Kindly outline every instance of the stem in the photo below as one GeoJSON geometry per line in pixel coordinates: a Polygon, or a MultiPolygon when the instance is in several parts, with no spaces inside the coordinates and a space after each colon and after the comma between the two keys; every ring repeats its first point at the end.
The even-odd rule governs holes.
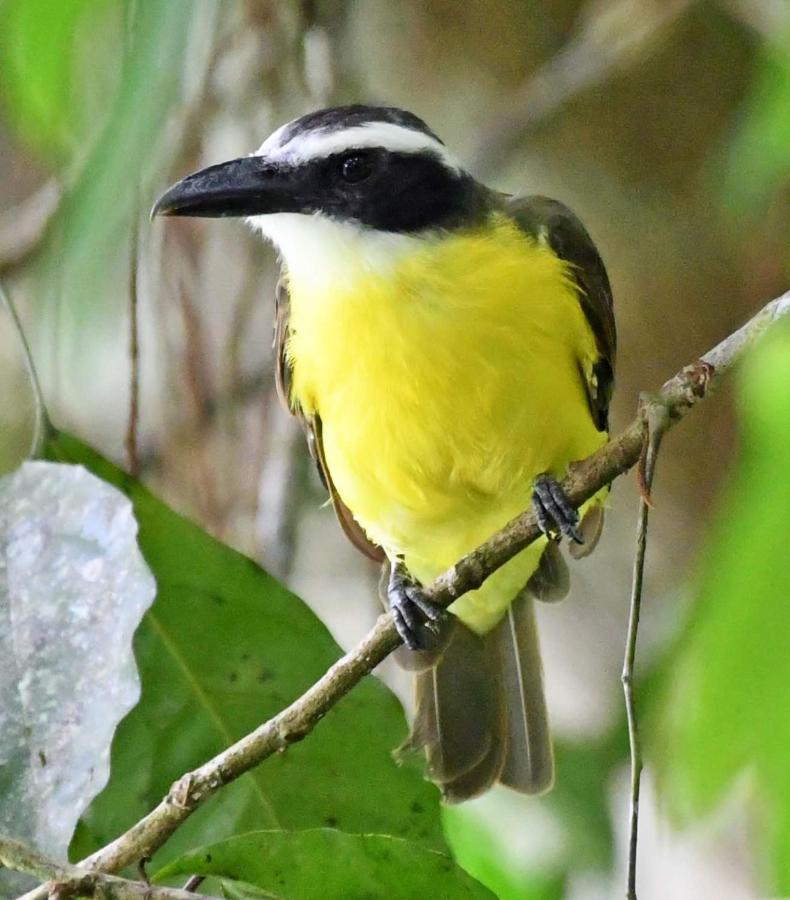
{"type": "Polygon", "coordinates": [[[130,473],[136,477],[140,471],[138,443],[139,403],[140,382],[139,373],[139,328],[138,305],[138,268],[139,246],[139,211],[135,203],[130,238],[129,305],[130,331],[129,338],[130,374],[130,396],[126,440],[127,463],[130,473]]]}
{"type": "Polygon", "coordinates": [[[644,567],[645,562],[651,490],[656,460],[662,437],[670,423],[668,407],[659,400],[652,402],[648,400],[642,408],[647,428],[644,447],[644,466],[640,474],[641,493],[636,531],[636,543],[624,664],[621,678],[624,691],[631,762],[629,835],[626,894],[627,900],[637,900],[636,883],[638,838],[639,800],[643,765],[633,685],[638,631],[641,609],[644,567]]]}

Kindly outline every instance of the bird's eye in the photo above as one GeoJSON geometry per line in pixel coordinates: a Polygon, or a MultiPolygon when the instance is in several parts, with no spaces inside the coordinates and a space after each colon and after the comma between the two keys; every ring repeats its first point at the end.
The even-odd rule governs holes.
{"type": "Polygon", "coordinates": [[[340,171],[343,180],[351,184],[356,184],[361,182],[368,178],[373,172],[373,163],[370,157],[364,154],[356,153],[345,156],[341,162],[340,171]]]}

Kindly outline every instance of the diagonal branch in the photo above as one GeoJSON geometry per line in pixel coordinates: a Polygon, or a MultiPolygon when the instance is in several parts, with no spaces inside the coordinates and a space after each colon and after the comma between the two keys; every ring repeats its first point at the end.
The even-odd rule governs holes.
{"type": "Polygon", "coordinates": [[[44,897],[60,900],[81,897],[97,897],[103,900],[197,900],[201,896],[206,900],[213,900],[206,895],[198,895],[183,889],[154,886],[144,882],[136,882],[97,872],[88,872],[71,865],[52,862],[37,851],[16,840],[0,836],[0,866],[15,871],[25,873],[46,881],[46,885],[36,890],[44,897]]]}
{"type": "MultiPolygon", "coordinates": [[[[328,711],[400,644],[390,613],[380,616],[372,631],[290,706],[202,766],[178,779],[162,801],[124,834],[80,863],[89,870],[115,872],[139,859],[153,854],[201,804],[222,788],[270,756],[307,736],[328,711]]],[[[669,428],[712,391],[748,345],[782,315],[790,317],[790,292],[771,302],[745,324],[702,357],[681,370],[665,384],[650,403],[662,406],[668,415],[669,428]]],[[[536,519],[531,509],[515,519],[483,545],[463,558],[425,590],[433,602],[446,606],[468,591],[478,588],[489,575],[541,535],[536,519]]],[[[577,507],[639,461],[646,436],[645,418],[642,414],[622,432],[589,458],[572,465],[561,485],[577,507]]],[[[20,900],[44,900],[47,894],[38,888],[20,900]]]]}

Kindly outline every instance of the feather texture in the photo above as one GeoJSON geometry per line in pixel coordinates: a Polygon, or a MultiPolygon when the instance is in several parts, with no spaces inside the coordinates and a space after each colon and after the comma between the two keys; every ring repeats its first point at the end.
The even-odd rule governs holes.
{"type": "Polygon", "coordinates": [[[553,757],[543,685],[541,661],[533,599],[525,591],[512,603],[495,631],[500,658],[503,691],[506,714],[506,747],[503,767],[499,777],[500,782],[523,793],[536,794],[549,790],[553,783],[554,773],[553,757]]]}
{"type": "Polygon", "coordinates": [[[411,735],[401,750],[425,749],[430,776],[440,787],[446,802],[459,802],[482,793],[497,781],[526,794],[537,794],[548,790],[553,782],[553,758],[543,684],[533,598],[523,591],[493,631],[481,637],[453,619],[451,638],[432,666],[421,668],[416,676],[416,713],[411,735]]]}

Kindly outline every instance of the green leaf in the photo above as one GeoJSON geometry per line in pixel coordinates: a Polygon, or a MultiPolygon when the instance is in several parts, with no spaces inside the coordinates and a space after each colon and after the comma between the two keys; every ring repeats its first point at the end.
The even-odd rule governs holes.
{"type": "Polygon", "coordinates": [[[790,738],[790,574],[787,519],[790,508],[790,323],[782,323],[745,359],[740,376],[740,413],[742,424],[742,451],[709,540],[696,591],[696,602],[676,654],[670,661],[663,701],[658,759],[674,810],[685,819],[701,814],[719,802],[741,772],[750,769],[762,801],[765,832],[758,845],[770,847],[773,887],[777,894],[790,893],[790,769],[786,763],[790,738]]]}
{"type": "MultiPolygon", "coordinates": [[[[168,134],[164,124],[174,104],[181,98],[187,43],[193,18],[199,12],[210,18],[214,13],[191,0],[147,0],[130,5],[136,12],[130,18],[129,47],[121,79],[107,119],[80,168],[80,175],[62,202],[44,263],[48,268],[52,284],[51,300],[73,311],[83,311],[94,325],[99,312],[117,319],[119,307],[126,299],[125,273],[128,260],[130,225],[141,209],[150,208],[151,191],[147,184],[153,176],[159,181],[163,167],[163,135],[168,134]]],[[[124,56],[123,40],[116,34],[116,59],[104,67],[94,58],[94,66],[106,76],[118,69],[118,59],[124,56]]],[[[189,59],[189,71],[199,77],[204,58],[189,59]]],[[[85,329],[74,329],[81,342],[85,340],[85,329]]]]}
{"type": "Polygon", "coordinates": [[[262,890],[244,882],[232,881],[225,879],[218,879],[222,895],[227,900],[260,900],[261,897],[265,900],[271,900],[272,896],[270,892],[262,890]]]}
{"type": "MultiPolygon", "coordinates": [[[[443,816],[447,837],[455,857],[464,868],[468,872],[488,888],[501,900],[562,900],[565,894],[566,868],[555,859],[548,860],[545,868],[536,870],[513,860],[503,845],[503,840],[509,837],[513,822],[509,822],[507,835],[494,833],[472,810],[462,807],[445,807],[443,816]]],[[[524,798],[525,803],[541,803],[535,798],[524,798]]],[[[531,839],[525,827],[523,837],[525,843],[531,839]]],[[[529,821],[534,823],[534,816],[525,817],[529,821]]]]}
{"type": "Polygon", "coordinates": [[[460,900],[464,898],[493,898],[492,894],[458,867],[447,855],[428,849],[409,841],[382,834],[352,834],[328,828],[295,832],[279,831],[260,831],[243,835],[210,845],[185,855],[157,873],[157,881],[185,874],[213,875],[248,884],[288,900],[370,900],[374,898],[416,898],[439,897],[443,900],[460,900]]]}
{"type": "MultiPolygon", "coordinates": [[[[142,701],[120,725],[112,748],[110,784],[89,809],[71,849],[80,857],[117,836],[159,801],[174,780],[275,714],[309,687],[339,657],[341,650],[309,608],[249,559],[218,542],[153,497],[143,486],[71,436],[58,432],[47,441],[46,456],[59,461],[82,464],[131,498],[139,527],[139,546],[158,583],[158,596],[136,636],[135,649],[142,682],[142,701]]],[[[406,728],[399,702],[379,681],[368,677],[304,740],[226,787],[188,820],[161,852],[168,858],[200,843],[257,828],[299,829],[326,825],[352,831],[371,831],[414,839],[427,847],[443,848],[437,792],[414,768],[395,766],[390,751],[402,741],[406,728]]]]}
{"type": "Polygon", "coordinates": [[[557,770],[554,789],[545,798],[544,802],[557,816],[566,833],[567,859],[569,869],[574,871],[589,870],[608,872],[612,868],[614,853],[614,840],[608,794],[611,776],[626,761],[628,749],[624,725],[619,723],[598,740],[578,741],[556,741],[555,754],[557,770]]]}
{"type": "MultiPolygon", "coordinates": [[[[48,155],[58,155],[77,148],[79,141],[86,138],[94,128],[85,94],[88,83],[86,66],[80,72],[80,61],[86,57],[96,63],[96,49],[108,43],[107,31],[112,17],[106,14],[118,5],[104,0],[6,0],[0,6],[0,82],[3,102],[10,120],[27,142],[48,155]]],[[[113,87],[113,79],[105,79],[98,83],[106,98],[108,87],[113,87]]]]}
{"type": "Polygon", "coordinates": [[[597,741],[555,742],[557,773],[554,789],[544,797],[523,797],[502,793],[499,797],[498,815],[488,814],[484,822],[473,807],[450,807],[443,810],[445,831],[454,855],[467,871],[488,887],[502,900],[559,900],[566,895],[566,881],[571,872],[610,870],[613,856],[613,838],[607,792],[612,773],[626,759],[627,747],[624,724],[619,723],[597,741]],[[526,854],[514,852],[514,846],[546,845],[546,834],[555,836],[544,851],[526,854]]]}

